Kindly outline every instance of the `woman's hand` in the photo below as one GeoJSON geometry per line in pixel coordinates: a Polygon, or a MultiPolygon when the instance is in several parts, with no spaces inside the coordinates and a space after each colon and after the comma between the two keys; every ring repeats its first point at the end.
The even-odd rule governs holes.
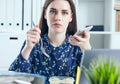
{"type": "Polygon", "coordinates": [[[30,53],[32,49],[35,45],[36,44],[39,42],[40,38],[41,31],[40,30],[37,24],[34,28],[31,28],[28,32],[27,30],[26,36],[27,36],[26,40],[26,44],[21,53],[23,57],[27,60],[28,60],[30,53]]]}
{"type": "Polygon", "coordinates": [[[27,31],[26,35],[27,37],[26,42],[26,46],[30,48],[33,48],[35,45],[36,44],[39,42],[40,38],[41,31],[40,30],[37,24],[34,28],[32,28],[28,31],[27,31]]]}
{"type": "Polygon", "coordinates": [[[89,31],[85,30],[87,31],[84,31],[80,34],[75,33],[72,37],[72,34],[69,39],[71,44],[74,45],[79,46],[82,50],[91,49],[91,46],[89,41],[90,39],[90,35],[89,31]]]}

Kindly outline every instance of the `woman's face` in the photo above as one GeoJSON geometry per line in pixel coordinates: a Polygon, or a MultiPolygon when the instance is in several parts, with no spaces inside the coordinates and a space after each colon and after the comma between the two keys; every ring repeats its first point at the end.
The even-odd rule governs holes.
{"type": "Polygon", "coordinates": [[[69,2],[65,0],[53,0],[55,1],[51,2],[46,10],[45,14],[45,18],[46,18],[49,29],[49,32],[60,33],[66,33],[67,28],[70,21],[71,23],[72,19],[72,14],[69,2]]]}

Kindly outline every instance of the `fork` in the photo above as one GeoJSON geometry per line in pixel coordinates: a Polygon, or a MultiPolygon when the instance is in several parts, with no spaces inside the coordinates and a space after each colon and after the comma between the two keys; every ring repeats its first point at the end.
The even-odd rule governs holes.
{"type": "Polygon", "coordinates": [[[46,52],[43,46],[43,42],[42,37],[40,43],[41,41],[41,47],[40,48],[42,52],[45,56],[49,58],[50,57],[46,52]]]}
{"type": "MultiPolygon", "coordinates": [[[[42,52],[45,56],[49,58],[50,57],[46,52],[43,46],[43,42],[42,37],[40,41],[41,43],[41,47],[40,48],[42,52]]],[[[35,25],[33,21],[32,23],[35,28],[35,25]]]]}

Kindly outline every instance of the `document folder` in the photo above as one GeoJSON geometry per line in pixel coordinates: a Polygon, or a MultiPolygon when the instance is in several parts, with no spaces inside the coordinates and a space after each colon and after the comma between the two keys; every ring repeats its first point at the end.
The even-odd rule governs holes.
{"type": "Polygon", "coordinates": [[[23,12],[22,2],[23,3],[22,1],[24,0],[14,0],[14,7],[15,5],[14,12],[14,30],[17,31],[21,31],[22,29],[22,24],[23,26],[22,22],[23,16],[22,18],[23,12]]]}
{"type": "Polygon", "coordinates": [[[5,29],[7,32],[10,31],[14,30],[14,0],[5,0],[7,1],[6,4],[6,12],[7,18],[6,19],[7,23],[7,27],[5,29]]]}
{"type": "Polygon", "coordinates": [[[6,5],[6,0],[0,0],[0,32],[4,32],[7,25],[6,24],[6,18],[7,20],[6,12],[7,7],[6,9],[6,7],[7,3],[6,5]]]}
{"type": "Polygon", "coordinates": [[[31,4],[32,6],[31,0],[24,0],[24,28],[22,28],[26,31],[29,30],[32,26],[31,21],[32,23],[32,13],[31,8],[32,10],[31,4]]]}

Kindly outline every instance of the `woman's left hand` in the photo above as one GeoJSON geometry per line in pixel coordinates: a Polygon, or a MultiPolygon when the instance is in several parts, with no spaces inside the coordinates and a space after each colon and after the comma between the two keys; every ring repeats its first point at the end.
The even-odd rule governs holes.
{"type": "Polygon", "coordinates": [[[80,34],[75,33],[72,37],[72,34],[69,39],[70,43],[73,45],[79,46],[82,50],[91,49],[91,46],[89,41],[90,39],[90,35],[89,31],[85,30],[87,31],[84,31],[80,34]]]}

